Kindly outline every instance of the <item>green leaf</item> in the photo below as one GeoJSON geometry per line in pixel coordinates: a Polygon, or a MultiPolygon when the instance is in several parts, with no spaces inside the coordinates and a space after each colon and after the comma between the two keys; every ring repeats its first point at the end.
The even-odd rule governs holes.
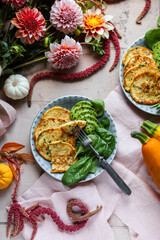
{"type": "Polygon", "coordinates": [[[8,52],[3,55],[2,56],[3,58],[7,58],[10,57],[10,53],[8,52]]]}
{"type": "Polygon", "coordinates": [[[25,48],[21,45],[12,45],[9,50],[11,51],[9,52],[15,55],[22,56],[23,58],[24,54],[23,56],[22,52],[26,52],[25,48]]]}
{"type": "Polygon", "coordinates": [[[97,113],[97,117],[98,117],[102,116],[105,110],[105,104],[103,100],[101,99],[94,99],[96,100],[92,100],[91,103],[93,107],[93,109],[94,107],[97,113]]]}
{"type": "Polygon", "coordinates": [[[91,166],[90,173],[94,174],[97,170],[98,166],[98,160],[96,157],[93,161],[92,159],[92,165],[91,166]]]}
{"type": "Polygon", "coordinates": [[[80,1],[77,1],[77,3],[81,8],[83,12],[85,12],[87,8],[86,7],[84,3],[80,1]]]}
{"type": "Polygon", "coordinates": [[[107,130],[108,130],[110,125],[110,121],[107,117],[103,117],[100,121],[99,123],[99,127],[102,128],[106,129],[107,130]]]}
{"type": "Polygon", "coordinates": [[[3,41],[0,41],[0,45],[2,49],[0,49],[0,53],[2,51],[8,51],[8,46],[7,42],[3,41]]]}
{"type": "Polygon", "coordinates": [[[3,70],[3,75],[10,75],[14,74],[14,73],[13,69],[9,68],[7,68],[3,70]]]}
{"type": "Polygon", "coordinates": [[[98,40],[94,40],[88,44],[92,45],[91,46],[92,50],[96,52],[101,55],[103,55],[105,52],[102,45],[103,45],[102,42],[96,41],[98,40]]]}
{"type": "Polygon", "coordinates": [[[153,46],[156,42],[160,41],[160,28],[158,28],[151,30],[147,31],[145,35],[145,40],[147,45],[151,50],[153,46]]]}
{"type": "Polygon", "coordinates": [[[115,145],[115,137],[112,133],[107,130],[103,128],[97,128],[96,131],[99,136],[108,144],[108,157],[110,156],[114,149],[115,145]]]}
{"type": "Polygon", "coordinates": [[[159,15],[157,22],[157,23],[160,28],[160,17],[159,15]]]}

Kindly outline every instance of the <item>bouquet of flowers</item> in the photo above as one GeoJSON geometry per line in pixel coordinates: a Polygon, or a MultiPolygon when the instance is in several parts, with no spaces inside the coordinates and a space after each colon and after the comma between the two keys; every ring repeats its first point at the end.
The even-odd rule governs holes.
{"type": "MultiPolygon", "coordinates": [[[[112,38],[116,45],[115,35],[120,37],[117,30],[112,22],[112,15],[107,15],[106,11],[107,7],[105,1],[99,0],[93,1],[95,0],[52,0],[47,2],[43,0],[38,1],[16,0],[1,0],[0,5],[0,71],[1,79],[0,83],[2,87],[7,76],[8,75],[14,74],[23,67],[46,59],[53,65],[54,70],[59,69],[69,69],[77,64],[82,53],[82,44],[88,44],[91,48],[91,49],[101,55],[105,55],[105,48],[104,43],[105,39],[112,38]]],[[[110,70],[112,70],[118,61],[119,51],[116,57],[116,61],[110,70]]]]}

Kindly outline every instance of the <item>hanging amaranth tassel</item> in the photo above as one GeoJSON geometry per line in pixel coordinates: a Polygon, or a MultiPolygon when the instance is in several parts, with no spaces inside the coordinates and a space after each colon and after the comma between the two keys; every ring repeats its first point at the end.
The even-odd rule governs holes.
{"type": "Polygon", "coordinates": [[[69,81],[79,80],[87,77],[91,75],[95,72],[101,69],[106,64],[110,57],[110,40],[112,41],[115,47],[116,53],[114,62],[112,66],[109,71],[112,71],[118,63],[120,54],[120,47],[119,43],[118,38],[122,38],[115,26],[112,24],[114,26],[114,30],[112,31],[110,31],[110,39],[105,39],[104,42],[104,52],[105,52],[101,59],[97,63],[83,71],[76,73],[71,73],[65,74],[54,72],[42,72],[37,74],[31,79],[30,84],[30,88],[28,98],[28,105],[30,108],[31,104],[31,99],[34,85],[35,85],[38,80],[46,78],[56,79],[63,80],[71,80],[69,81]]]}
{"type": "Polygon", "coordinates": [[[88,208],[81,200],[73,199],[68,201],[66,210],[69,217],[73,220],[73,224],[68,225],[64,223],[53,209],[41,206],[37,203],[33,205],[26,209],[20,205],[17,199],[17,190],[19,185],[21,174],[20,167],[23,161],[27,161],[30,162],[34,161],[30,155],[25,153],[17,153],[17,151],[25,147],[24,145],[13,142],[4,144],[0,151],[0,156],[1,160],[8,162],[12,165],[12,169],[16,183],[12,197],[12,202],[8,211],[7,228],[6,233],[7,237],[13,238],[14,237],[21,233],[24,228],[24,222],[30,223],[33,227],[33,231],[31,236],[31,240],[33,240],[37,232],[38,226],[38,222],[42,222],[45,220],[44,215],[50,216],[52,220],[57,226],[60,231],[70,232],[74,232],[79,230],[84,227],[90,217],[94,215],[101,210],[102,206],[98,207],[93,211],[89,212],[88,208]],[[72,209],[75,206],[79,207],[81,211],[81,215],[76,215],[72,209]]]}

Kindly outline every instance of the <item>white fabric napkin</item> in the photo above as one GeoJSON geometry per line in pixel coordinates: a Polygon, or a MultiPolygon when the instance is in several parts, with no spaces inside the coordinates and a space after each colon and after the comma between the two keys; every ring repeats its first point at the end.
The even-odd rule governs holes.
{"type": "MultiPolygon", "coordinates": [[[[116,156],[111,165],[131,188],[132,192],[131,196],[125,196],[119,189],[105,171],[91,182],[82,183],[71,188],[66,187],[61,183],[44,173],[31,188],[18,199],[21,204],[26,207],[38,202],[42,205],[53,208],[60,216],[66,224],[69,220],[65,209],[67,201],[71,198],[78,198],[85,202],[88,206],[90,211],[94,210],[98,204],[103,206],[101,211],[90,219],[85,227],[78,232],[74,233],[67,233],[59,232],[55,224],[47,217],[45,221],[39,224],[38,232],[36,236],[35,240],[51,240],[54,236],[54,239],[63,240],[72,239],[77,240],[84,239],[88,240],[89,239],[95,240],[100,239],[105,239],[114,240],[114,235],[107,221],[110,217],[113,214],[117,215],[129,228],[132,240],[160,240],[160,229],[159,225],[160,221],[160,189],[157,187],[149,173],[144,163],[141,152],[141,144],[138,140],[131,138],[130,133],[134,130],[139,131],[143,121],[148,119],[153,121],[159,123],[159,119],[139,110],[130,103],[125,97],[119,86],[111,92],[105,100],[106,108],[112,116],[116,125],[118,137],[118,148],[116,156]]],[[[26,240],[30,239],[31,229],[28,223],[26,224],[23,232],[23,236],[26,240]]]]}

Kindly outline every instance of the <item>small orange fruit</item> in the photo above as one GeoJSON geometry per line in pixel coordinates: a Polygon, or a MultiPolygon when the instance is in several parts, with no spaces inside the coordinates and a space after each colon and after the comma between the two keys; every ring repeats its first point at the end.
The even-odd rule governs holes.
{"type": "Polygon", "coordinates": [[[5,164],[0,164],[0,189],[3,189],[9,186],[13,178],[13,174],[9,166],[5,164]]]}

